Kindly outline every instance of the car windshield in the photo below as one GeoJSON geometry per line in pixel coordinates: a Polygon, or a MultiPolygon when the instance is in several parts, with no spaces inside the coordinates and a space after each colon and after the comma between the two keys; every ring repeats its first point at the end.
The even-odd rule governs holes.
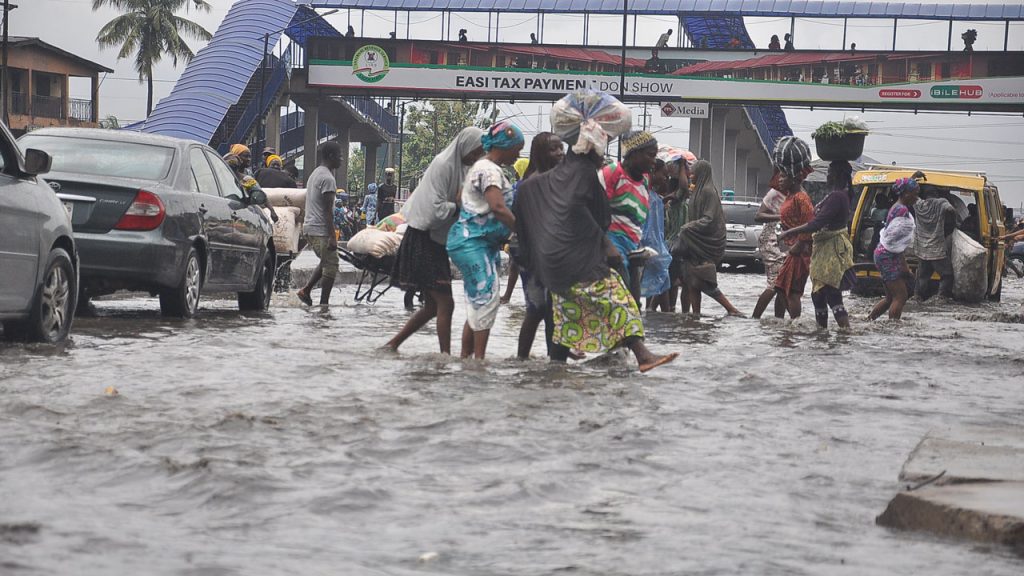
{"type": "Polygon", "coordinates": [[[168,175],[174,155],[174,149],[170,147],[137,143],[63,136],[27,134],[18,141],[23,149],[34,148],[42,150],[50,154],[52,161],[51,171],[56,172],[128,178],[158,181],[162,180],[168,175]]]}
{"type": "Polygon", "coordinates": [[[746,226],[751,226],[756,224],[754,218],[758,210],[758,206],[754,205],[738,204],[723,204],[723,208],[727,223],[732,224],[738,224],[746,226]]]}

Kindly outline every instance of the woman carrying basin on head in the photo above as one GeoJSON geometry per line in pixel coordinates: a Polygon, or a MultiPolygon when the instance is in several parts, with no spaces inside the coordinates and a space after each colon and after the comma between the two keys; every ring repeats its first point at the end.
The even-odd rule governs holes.
{"type": "Polygon", "coordinates": [[[845,160],[831,161],[828,171],[827,184],[830,193],[815,209],[815,216],[811,222],[785,231],[782,235],[784,239],[800,234],[812,233],[812,252],[809,271],[812,282],[812,301],[814,305],[816,323],[822,328],[827,327],[830,307],[838,325],[843,328],[849,328],[849,317],[844,305],[842,291],[852,287],[853,249],[848,236],[848,227],[850,216],[850,192],[852,188],[852,166],[845,160]]]}
{"type": "Polygon", "coordinates": [[[399,333],[386,344],[386,348],[396,351],[401,344],[433,318],[437,317],[437,335],[441,354],[450,354],[451,324],[454,305],[451,287],[451,271],[446,247],[449,230],[459,215],[456,200],[465,176],[469,169],[483,154],[481,138],[484,132],[475,126],[463,129],[449,145],[436,156],[427,168],[418,185],[401,209],[407,225],[391,276],[392,283],[405,291],[419,291],[424,299],[424,305],[411,316],[399,333]]]}
{"type": "Polygon", "coordinates": [[[461,210],[457,221],[451,228],[448,235],[448,254],[462,274],[467,304],[467,319],[463,329],[461,357],[484,358],[491,328],[496,318],[500,297],[500,248],[515,227],[515,218],[510,208],[512,201],[512,185],[502,168],[516,161],[525,142],[520,129],[511,123],[504,121],[493,125],[483,134],[482,141],[485,156],[476,162],[467,175],[457,201],[461,201],[461,210]]]}

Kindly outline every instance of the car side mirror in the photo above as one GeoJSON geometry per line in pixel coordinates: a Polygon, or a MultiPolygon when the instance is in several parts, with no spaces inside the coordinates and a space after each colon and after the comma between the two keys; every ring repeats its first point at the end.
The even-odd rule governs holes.
{"type": "Polygon", "coordinates": [[[265,205],[267,201],[267,197],[264,191],[260,189],[255,189],[257,190],[252,191],[250,197],[250,204],[255,205],[265,205]]]}
{"type": "Polygon", "coordinates": [[[35,175],[44,174],[50,171],[52,163],[52,157],[46,152],[41,150],[29,148],[25,152],[24,172],[30,175],[35,175]]]}

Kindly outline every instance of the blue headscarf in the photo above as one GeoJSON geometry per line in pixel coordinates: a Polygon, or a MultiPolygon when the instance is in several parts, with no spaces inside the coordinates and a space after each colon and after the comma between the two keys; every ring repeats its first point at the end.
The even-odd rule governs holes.
{"type": "Polygon", "coordinates": [[[489,152],[492,148],[505,149],[511,149],[524,144],[524,137],[522,131],[516,126],[507,121],[501,121],[491,126],[484,134],[481,139],[484,151],[489,152]]]}
{"type": "Polygon", "coordinates": [[[376,193],[378,189],[378,185],[375,183],[370,183],[367,188],[368,188],[368,192],[371,194],[375,194],[376,193]]]}

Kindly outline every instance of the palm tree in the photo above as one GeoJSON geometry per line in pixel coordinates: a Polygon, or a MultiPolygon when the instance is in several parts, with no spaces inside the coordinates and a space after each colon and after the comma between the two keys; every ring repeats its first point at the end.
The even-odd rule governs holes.
{"type": "Polygon", "coordinates": [[[138,72],[140,84],[144,79],[147,83],[147,118],[153,110],[153,68],[165,55],[169,55],[176,67],[179,59],[189,63],[194,54],[182,38],[182,34],[207,42],[212,35],[200,25],[176,14],[182,7],[191,6],[209,12],[211,5],[204,0],[93,0],[93,11],[107,5],[123,13],[106,24],[97,34],[97,42],[102,47],[120,46],[118,60],[135,55],[134,69],[138,72]]]}

